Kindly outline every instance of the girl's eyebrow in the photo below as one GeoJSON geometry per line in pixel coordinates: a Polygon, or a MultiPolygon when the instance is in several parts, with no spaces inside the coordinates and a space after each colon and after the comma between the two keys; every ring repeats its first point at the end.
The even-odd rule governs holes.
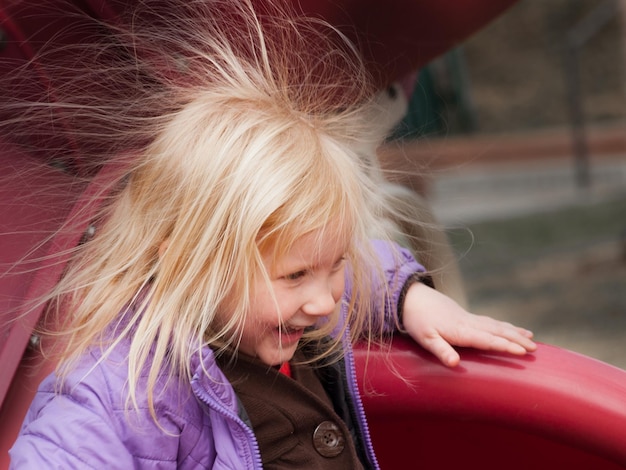
{"type": "MultiPolygon", "coordinates": [[[[344,253],[343,253],[337,257],[332,263],[332,266],[336,266],[338,264],[346,258],[346,254],[344,253]]],[[[305,269],[315,269],[319,267],[322,263],[320,263],[318,262],[317,264],[309,266],[305,269]]]]}
{"type": "MultiPolygon", "coordinates": [[[[297,262],[297,263],[285,265],[277,265],[274,273],[277,277],[281,277],[300,272],[306,272],[314,270],[319,267],[320,263],[313,264],[305,262],[297,262]]],[[[337,260],[334,264],[337,264],[337,260]]]]}
{"type": "MultiPolygon", "coordinates": [[[[289,261],[286,263],[281,263],[280,260],[273,264],[272,271],[274,275],[281,276],[301,271],[305,271],[317,269],[322,264],[319,260],[315,263],[310,263],[305,260],[294,258],[293,264],[289,261]]],[[[346,258],[347,250],[341,252],[332,263],[332,267],[336,265],[346,258]]]]}

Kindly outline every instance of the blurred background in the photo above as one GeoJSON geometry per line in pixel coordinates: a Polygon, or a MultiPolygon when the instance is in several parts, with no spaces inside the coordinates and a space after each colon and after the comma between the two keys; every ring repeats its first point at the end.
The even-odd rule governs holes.
{"type": "Polygon", "coordinates": [[[403,83],[409,97],[407,113],[380,155],[384,167],[392,170],[389,177],[425,195],[444,227],[459,261],[470,309],[534,329],[537,339],[577,351],[626,369],[626,0],[520,0],[493,22],[452,51],[430,63],[403,83]]]}

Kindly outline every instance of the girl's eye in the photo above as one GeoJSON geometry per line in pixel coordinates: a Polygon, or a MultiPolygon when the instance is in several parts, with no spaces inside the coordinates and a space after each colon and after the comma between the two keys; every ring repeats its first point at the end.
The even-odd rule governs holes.
{"type": "Polygon", "coordinates": [[[306,271],[305,270],[301,270],[296,272],[285,275],[283,278],[290,281],[294,281],[298,280],[302,278],[306,275],[306,271]]]}
{"type": "Polygon", "coordinates": [[[345,261],[345,257],[342,257],[337,261],[333,267],[333,270],[336,271],[343,267],[344,261],[345,261]]]}

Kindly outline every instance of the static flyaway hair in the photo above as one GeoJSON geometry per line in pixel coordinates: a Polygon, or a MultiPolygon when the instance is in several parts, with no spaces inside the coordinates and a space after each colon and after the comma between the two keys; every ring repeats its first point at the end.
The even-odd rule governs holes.
{"type": "MultiPolygon", "coordinates": [[[[148,372],[148,391],[164,368],[174,377],[190,380],[190,358],[205,346],[235,349],[248,308],[250,288],[266,252],[280,258],[302,236],[319,230],[321,251],[325,232],[345,239],[352,292],[347,321],[355,338],[373,329],[369,316],[375,295],[370,286],[377,272],[367,237],[379,222],[382,206],[359,148],[373,148],[382,136],[370,120],[373,92],[366,69],[355,47],[338,31],[321,20],[306,17],[280,3],[239,0],[184,0],[168,2],[166,8],[154,8],[155,1],[144,0],[109,24],[98,23],[90,40],[75,47],[76,60],[69,67],[56,64],[57,102],[30,107],[31,118],[42,110],[54,109],[47,119],[58,119],[57,132],[65,133],[89,164],[83,162],[82,174],[93,174],[95,166],[117,164],[121,170],[96,225],[95,235],[81,245],[53,294],[63,318],[62,376],[87,349],[100,346],[106,354],[120,342],[129,341],[129,397],[136,404],[136,388],[140,375],[148,372]],[[216,325],[216,313],[228,307],[230,321],[216,325]]],[[[341,325],[336,316],[306,339],[313,341],[341,325]]]]}

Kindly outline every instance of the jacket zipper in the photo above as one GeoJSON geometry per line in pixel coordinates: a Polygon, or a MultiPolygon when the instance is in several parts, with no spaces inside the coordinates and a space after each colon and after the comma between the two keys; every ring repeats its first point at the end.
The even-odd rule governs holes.
{"type": "MultiPolygon", "coordinates": [[[[348,398],[353,409],[356,414],[360,425],[358,431],[363,442],[364,442],[369,459],[374,469],[380,470],[380,468],[375,453],[364,408],[360,396],[357,380],[356,371],[356,367],[354,363],[354,356],[351,347],[344,349],[347,351],[344,355],[344,360],[346,372],[346,376],[344,380],[347,382],[349,394],[348,398]]],[[[344,338],[344,345],[350,341],[344,338]]],[[[349,331],[347,331],[348,337],[349,339],[349,331]]]]}
{"type": "Polygon", "coordinates": [[[201,386],[196,381],[195,393],[202,402],[225,418],[234,422],[242,428],[246,434],[252,451],[252,457],[254,468],[262,470],[263,466],[260,451],[256,437],[253,431],[238,415],[234,413],[228,408],[222,405],[218,402],[210,398],[201,386]]]}

